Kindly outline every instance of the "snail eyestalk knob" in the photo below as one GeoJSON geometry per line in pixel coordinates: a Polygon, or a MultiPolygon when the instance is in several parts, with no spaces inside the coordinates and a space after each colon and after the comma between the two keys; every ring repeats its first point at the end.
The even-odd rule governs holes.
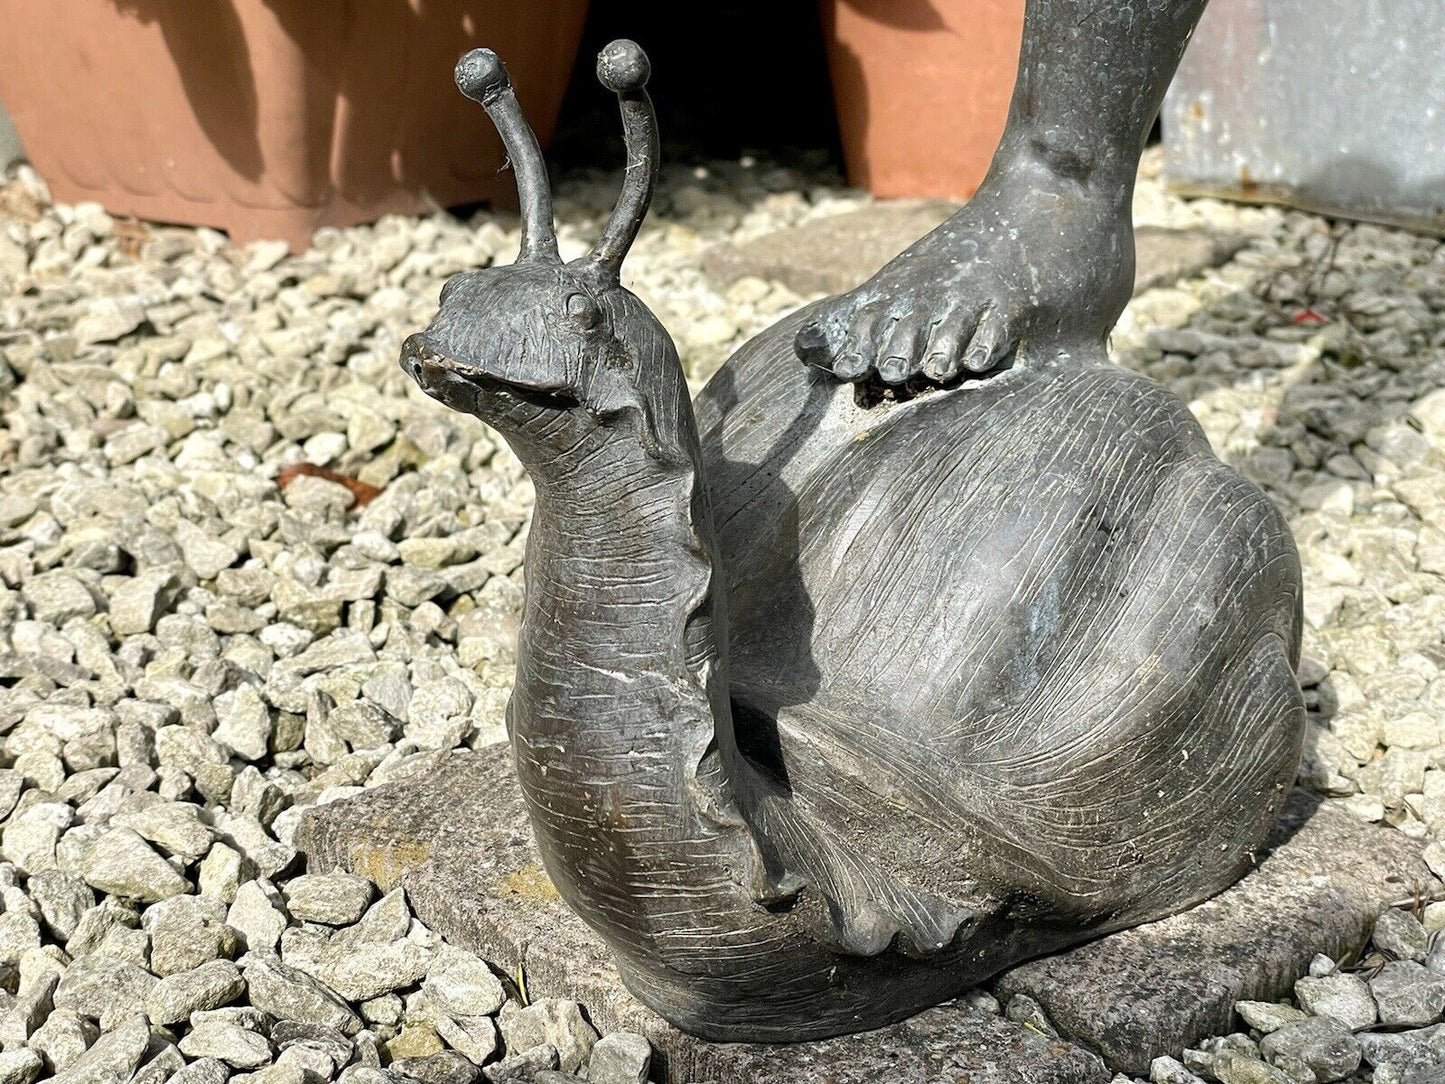
{"type": "Polygon", "coordinates": [[[479,47],[465,54],[455,67],[455,81],[464,95],[482,105],[492,120],[502,138],[516,177],[522,218],[522,235],[519,259],[559,260],[553,217],[551,192],[546,168],[536,136],[524,116],[505,67],[493,51],[479,47]]]}
{"type": "Polygon", "coordinates": [[[651,72],[650,62],[641,47],[628,39],[619,39],[608,45],[598,56],[597,73],[600,83],[618,95],[627,152],[627,167],[617,205],[589,257],[597,275],[608,283],[618,281],[623,260],[640,230],[656,186],[660,153],[660,142],[654,108],[645,88],[651,72]]]}
{"type": "Polygon", "coordinates": [[[597,64],[597,77],[606,88],[619,95],[640,92],[646,85],[651,73],[650,61],[639,45],[629,39],[619,39],[612,42],[599,53],[597,64]]]}
{"type": "Polygon", "coordinates": [[[455,70],[455,81],[465,96],[488,108],[498,95],[511,88],[509,76],[499,57],[490,49],[478,48],[469,52],[458,61],[455,70]]]}

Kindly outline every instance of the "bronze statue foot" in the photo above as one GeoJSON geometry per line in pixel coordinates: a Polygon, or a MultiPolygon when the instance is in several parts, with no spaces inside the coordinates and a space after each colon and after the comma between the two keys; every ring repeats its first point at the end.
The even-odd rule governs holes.
{"type": "Polygon", "coordinates": [[[1107,334],[1130,297],[1133,275],[1133,235],[1128,201],[1113,182],[1103,185],[1069,163],[1053,160],[1025,139],[1023,149],[997,165],[977,195],[959,213],[906,250],[860,287],[829,301],[799,333],[794,346],[803,361],[832,372],[839,380],[860,381],[875,375],[885,383],[898,385],[920,375],[943,384],[961,375],[984,373],[1002,365],[1020,344],[1069,347],[1107,334]]]}

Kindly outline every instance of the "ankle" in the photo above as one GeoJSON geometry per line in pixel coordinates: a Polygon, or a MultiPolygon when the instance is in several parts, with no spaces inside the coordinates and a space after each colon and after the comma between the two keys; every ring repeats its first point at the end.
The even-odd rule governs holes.
{"type": "Polygon", "coordinates": [[[1054,191],[1067,190],[1071,196],[1127,209],[1132,199],[1137,170],[1137,157],[1106,146],[1091,144],[1069,133],[1012,125],[1004,136],[985,184],[1019,184],[1033,190],[1054,191]]]}

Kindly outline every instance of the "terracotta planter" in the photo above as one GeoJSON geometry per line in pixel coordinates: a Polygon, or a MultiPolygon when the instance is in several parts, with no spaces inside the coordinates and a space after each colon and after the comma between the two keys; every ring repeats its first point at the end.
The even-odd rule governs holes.
{"type": "Polygon", "coordinates": [[[1024,0],[821,0],[822,18],[849,181],[883,197],[923,196],[959,199],[971,197],[985,173],[1002,132],[1015,79],[1022,33],[1024,0]]]}
{"type": "Polygon", "coordinates": [[[480,108],[462,98],[452,83],[452,65],[463,51],[484,43],[504,56],[528,116],[544,141],[550,135],[576,56],[587,0],[515,3],[501,0],[66,0],[62,3],[0,0],[0,92],[32,161],[62,201],[94,200],[115,213],[226,229],[238,243],[266,236],[304,247],[316,226],[353,224],[386,214],[515,195],[511,177],[497,173],[504,160],[500,141],[480,108]]]}

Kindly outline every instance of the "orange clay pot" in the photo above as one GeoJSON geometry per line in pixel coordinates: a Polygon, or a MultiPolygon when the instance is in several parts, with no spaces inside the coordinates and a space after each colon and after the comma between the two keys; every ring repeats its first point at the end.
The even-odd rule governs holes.
{"type": "Polygon", "coordinates": [[[1022,33],[1024,0],[820,0],[821,13],[849,181],[883,197],[919,196],[962,199],[972,196],[984,176],[1003,129],[1016,75],[1022,33]]]}
{"type": "Polygon", "coordinates": [[[305,248],[314,229],[496,197],[516,202],[500,141],[481,108],[464,99],[452,83],[452,67],[462,52],[484,43],[504,57],[527,115],[544,141],[551,134],[578,48],[587,0],[63,0],[0,0],[0,93],[30,158],[61,202],[96,201],[115,214],[222,228],[238,242],[275,237],[305,248]]]}

